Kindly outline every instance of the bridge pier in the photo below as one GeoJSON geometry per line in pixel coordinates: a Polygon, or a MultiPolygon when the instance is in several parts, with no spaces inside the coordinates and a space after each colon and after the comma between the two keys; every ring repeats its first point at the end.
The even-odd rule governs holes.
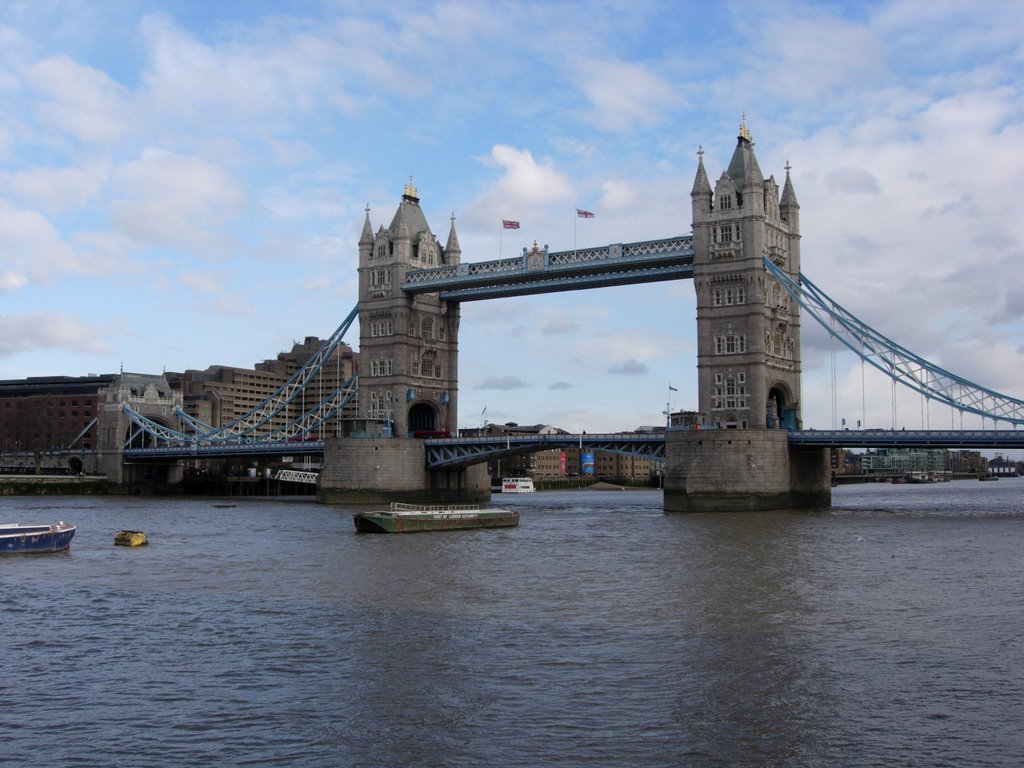
{"type": "Polygon", "coordinates": [[[831,503],[831,488],[827,448],[791,448],[786,430],[744,429],[718,429],[714,430],[670,430],[666,435],[666,473],[664,487],[664,511],[669,512],[725,512],[828,508],[831,503]]]}
{"type": "Polygon", "coordinates": [[[386,504],[392,501],[423,503],[462,503],[485,502],[490,499],[490,481],[486,464],[446,470],[427,470],[425,448],[422,440],[394,438],[328,438],[325,443],[324,463],[317,482],[317,501],[324,503],[349,504],[386,504]]]}

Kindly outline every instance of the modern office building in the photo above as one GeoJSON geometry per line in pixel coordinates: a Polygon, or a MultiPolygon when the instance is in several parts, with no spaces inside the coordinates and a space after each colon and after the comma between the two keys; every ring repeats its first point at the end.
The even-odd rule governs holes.
{"type": "MultiPolygon", "coordinates": [[[[274,359],[267,359],[250,369],[213,364],[204,370],[189,369],[182,373],[166,373],[171,385],[181,390],[184,397],[184,409],[189,415],[214,427],[221,427],[245,416],[284,386],[320,348],[323,342],[312,336],[294,344],[290,351],[281,353],[274,359]]],[[[341,344],[306,388],[305,393],[261,431],[269,431],[299,417],[321,399],[348,381],[357,369],[356,356],[349,345],[341,344]]],[[[331,423],[336,425],[342,417],[338,416],[331,423]]]]}

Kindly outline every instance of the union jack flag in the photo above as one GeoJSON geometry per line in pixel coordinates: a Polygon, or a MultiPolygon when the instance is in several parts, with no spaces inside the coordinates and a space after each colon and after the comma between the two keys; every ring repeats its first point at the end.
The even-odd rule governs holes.
{"type": "Polygon", "coordinates": [[[581,218],[594,218],[595,214],[592,212],[576,208],[576,212],[577,216],[581,218]]]}
{"type": "Polygon", "coordinates": [[[512,220],[503,220],[503,229],[520,229],[520,222],[512,220]]]}

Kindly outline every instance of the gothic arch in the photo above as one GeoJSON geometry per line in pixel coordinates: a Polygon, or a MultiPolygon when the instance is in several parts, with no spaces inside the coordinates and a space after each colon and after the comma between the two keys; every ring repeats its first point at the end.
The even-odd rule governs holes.
{"type": "Polygon", "coordinates": [[[408,414],[408,429],[411,435],[423,432],[432,432],[437,430],[437,419],[438,415],[437,411],[431,404],[424,402],[418,402],[410,407],[408,414]]]}
{"type": "Polygon", "coordinates": [[[771,428],[796,428],[795,419],[795,405],[792,391],[786,382],[775,381],[769,389],[766,407],[766,427],[771,428]]]}

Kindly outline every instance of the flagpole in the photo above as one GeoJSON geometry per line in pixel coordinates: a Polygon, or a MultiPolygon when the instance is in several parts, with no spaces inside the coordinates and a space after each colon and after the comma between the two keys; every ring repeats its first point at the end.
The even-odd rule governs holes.
{"type": "Polygon", "coordinates": [[[575,214],[573,218],[574,222],[574,237],[573,241],[574,247],[573,249],[574,253],[574,261],[576,256],[577,248],[577,228],[579,215],[578,214],[578,209],[576,209],[575,214]]]}

